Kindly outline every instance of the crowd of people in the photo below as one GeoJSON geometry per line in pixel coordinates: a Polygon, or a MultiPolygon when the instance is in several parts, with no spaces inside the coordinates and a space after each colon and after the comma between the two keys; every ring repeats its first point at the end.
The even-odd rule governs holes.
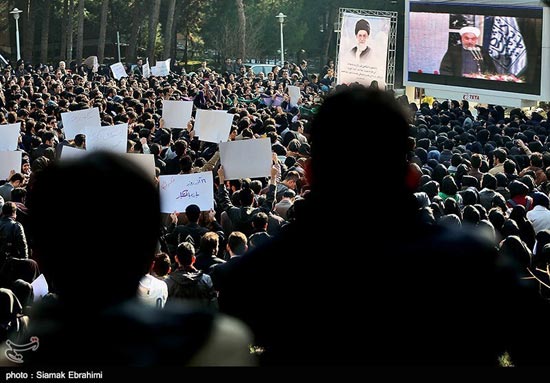
{"type": "MultiPolygon", "coordinates": [[[[519,108],[508,112],[498,106],[470,108],[467,102],[450,101],[415,104],[374,87],[321,85],[315,74],[307,74],[307,63],[275,67],[269,75],[247,73],[245,67],[227,64],[222,75],[204,67],[191,74],[144,78],[137,72],[117,82],[104,74],[70,74],[61,66],[52,73],[41,68],[34,72],[5,70],[0,79],[0,124],[21,122],[19,148],[23,153],[21,169],[14,169],[0,189],[3,204],[0,225],[1,340],[24,345],[33,337],[41,341],[36,350],[23,352],[25,364],[209,365],[296,364],[547,364],[546,334],[535,326],[548,318],[550,290],[550,125],[545,111],[538,109],[527,116],[519,108]],[[76,162],[58,161],[64,146],[86,147],[85,136],[65,137],[59,114],[98,106],[103,126],[128,122],[128,152],[154,154],[158,175],[212,171],[215,178],[215,209],[204,213],[194,204],[182,212],[160,216],[158,186],[117,157],[101,152],[76,162]],[[273,151],[271,177],[226,181],[217,146],[196,139],[192,120],[186,129],[165,129],[162,118],[162,100],[192,100],[196,109],[226,110],[235,115],[230,140],[270,137],[273,151]],[[32,284],[43,273],[50,291],[35,303],[32,284]],[[292,107],[286,86],[300,86],[302,100],[292,107]]],[[[329,63],[322,78],[332,75],[329,63]]]]}

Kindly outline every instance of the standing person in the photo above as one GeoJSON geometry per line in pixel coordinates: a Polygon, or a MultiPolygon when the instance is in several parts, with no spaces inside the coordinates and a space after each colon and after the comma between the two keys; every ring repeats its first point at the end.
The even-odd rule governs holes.
{"type": "Polygon", "coordinates": [[[368,41],[371,31],[370,24],[366,19],[361,19],[356,23],[355,28],[356,46],[353,47],[350,52],[350,57],[352,62],[361,63],[363,64],[367,62],[369,57],[373,55],[372,48],[368,46],[368,41]]]}
{"type": "Polygon", "coordinates": [[[246,365],[251,363],[248,346],[250,341],[247,329],[234,320],[200,309],[178,304],[166,305],[163,311],[143,304],[136,299],[139,282],[152,263],[160,231],[160,206],[158,190],[150,179],[122,158],[111,154],[98,152],[86,156],[81,160],[53,165],[38,173],[33,189],[33,197],[30,207],[32,224],[39,231],[35,237],[35,250],[40,267],[48,283],[50,292],[57,298],[46,301],[34,312],[30,333],[40,339],[40,348],[25,354],[25,366],[41,365],[56,366],[134,366],[147,367],[165,365],[246,365]],[[78,208],[52,209],[52,201],[61,201],[68,206],[78,206],[78,208]],[[114,185],[106,196],[104,189],[105,184],[114,185]],[[56,240],[60,232],[65,233],[62,241],[56,240]]]}
{"type": "Polygon", "coordinates": [[[461,37],[461,45],[453,46],[449,47],[442,60],[440,66],[440,75],[461,76],[480,73],[496,73],[496,68],[492,59],[487,50],[477,44],[481,33],[479,28],[470,26],[461,28],[459,32],[461,37]]]}
{"type": "MultiPolygon", "coordinates": [[[[540,318],[548,318],[548,308],[537,301],[537,295],[521,295],[505,276],[516,282],[513,270],[501,273],[496,264],[495,246],[468,232],[422,223],[413,192],[418,184],[418,178],[406,162],[409,125],[396,100],[388,94],[377,90],[356,86],[340,90],[327,98],[313,121],[311,132],[311,162],[307,172],[311,190],[295,213],[295,221],[269,243],[259,247],[223,265],[223,310],[248,322],[256,336],[255,344],[264,348],[262,363],[280,365],[303,364],[475,364],[494,365],[505,350],[513,350],[512,357],[517,364],[547,361],[546,341],[525,337],[524,328],[540,318]],[[336,176],[344,183],[372,173],[374,168],[343,166],[333,175],[329,170],[334,163],[334,137],[339,126],[357,127],[353,140],[366,143],[376,125],[365,121],[364,116],[383,115],[385,127],[392,127],[392,155],[384,156],[384,167],[372,174],[377,186],[346,194],[345,200],[334,200],[336,190],[343,191],[334,181],[336,176]],[[354,206],[353,216],[343,220],[340,216],[347,206],[354,206]],[[513,326],[501,319],[522,312],[513,326]],[[288,267],[291,267],[293,278],[288,278],[288,267]],[[392,233],[389,242],[382,240],[392,233]]],[[[376,164],[381,158],[370,149],[345,158],[355,163],[376,164]]]]}
{"type": "Polygon", "coordinates": [[[28,259],[28,247],[24,229],[21,223],[17,222],[17,207],[16,203],[8,201],[2,207],[2,214],[0,217],[0,270],[8,258],[13,258],[28,259]]]}

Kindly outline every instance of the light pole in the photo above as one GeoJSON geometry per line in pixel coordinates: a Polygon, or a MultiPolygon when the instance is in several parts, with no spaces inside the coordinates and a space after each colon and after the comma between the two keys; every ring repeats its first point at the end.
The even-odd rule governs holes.
{"type": "Polygon", "coordinates": [[[23,11],[22,11],[17,8],[15,8],[9,13],[12,14],[16,22],[16,40],[17,56],[17,60],[21,60],[20,48],[20,44],[19,27],[18,22],[20,15],[23,11]]]}
{"type": "Polygon", "coordinates": [[[281,51],[281,65],[283,65],[284,61],[284,47],[283,28],[284,20],[287,16],[280,12],[276,17],[278,20],[280,24],[280,31],[281,51]]]}

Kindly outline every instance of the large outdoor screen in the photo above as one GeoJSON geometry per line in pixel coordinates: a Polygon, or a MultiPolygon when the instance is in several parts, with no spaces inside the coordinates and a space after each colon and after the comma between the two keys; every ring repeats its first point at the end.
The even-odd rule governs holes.
{"type": "Polygon", "coordinates": [[[538,6],[493,5],[483,2],[479,4],[451,2],[410,1],[408,19],[408,48],[406,62],[405,82],[422,85],[431,84],[505,92],[536,96],[541,96],[541,77],[543,48],[543,8],[538,6]]]}

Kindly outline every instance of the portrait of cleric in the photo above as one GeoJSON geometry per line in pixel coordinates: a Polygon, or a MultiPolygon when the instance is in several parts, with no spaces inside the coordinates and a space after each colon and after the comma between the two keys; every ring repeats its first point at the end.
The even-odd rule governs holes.
{"type": "Polygon", "coordinates": [[[367,62],[368,58],[374,55],[373,52],[372,46],[369,46],[368,40],[369,40],[371,33],[371,26],[369,22],[364,19],[359,19],[355,24],[355,33],[356,43],[354,47],[350,50],[349,55],[350,62],[361,63],[363,64],[367,62]]]}
{"type": "Polygon", "coordinates": [[[441,61],[439,73],[442,75],[459,76],[464,76],[469,77],[476,74],[493,74],[497,72],[494,62],[487,49],[482,46],[478,43],[481,33],[479,28],[472,26],[466,26],[459,29],[460,43],[456,45],[450,45],[447,51],[441,61]]]}

